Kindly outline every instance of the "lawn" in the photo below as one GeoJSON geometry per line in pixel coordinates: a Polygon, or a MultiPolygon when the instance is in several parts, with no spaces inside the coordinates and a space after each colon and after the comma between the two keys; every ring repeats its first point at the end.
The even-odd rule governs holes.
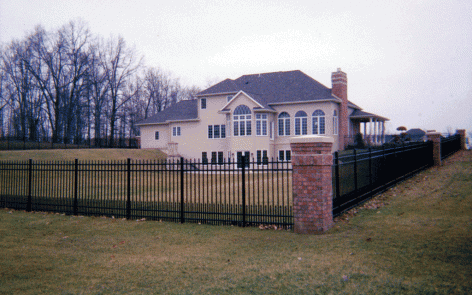
{"type": "Polygon", "coordinates": [[[25,160],[32,159],[35,161],[73,161],[74,159],[94,161],[99,160],[111,160],[115,161],[124,160],[128,158],[135,160],[162,160],[166,158],[166,155],[161,151],[153,149],[53,149],[49,150],[24,150],[0,151],[0,160],[24,161],[25,160]]]}
{"type": "Polygon", "coordinates": [[[158,222],[92,217],[70,216],[40,212],[30,213],[0,209],[0,294],[245,294],[463,294],[472,293],[472,188],[472,152],[460,152],[446,161],[444,166],[426,170],[336,220],[335,227],[324,235],[301,235],[282,230],[158,222]]]}

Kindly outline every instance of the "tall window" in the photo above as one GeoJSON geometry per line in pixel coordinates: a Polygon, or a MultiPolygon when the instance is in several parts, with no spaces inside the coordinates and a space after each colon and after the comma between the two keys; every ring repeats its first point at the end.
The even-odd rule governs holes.
{"type": "Polygon", "coordinates": [[[307,114],[303,111],[298,111],[295,116],[295,135],[306,135],[307,133],[307,114]]]}
{"type": "Polygon", "coordinates": [[[259,136],[267,136],[267,114],[256,114],[256,135],[259,136]]]}
{"type": "Polygon", "coordinates": [[[159,131],[156,131],[155,134],[155,140],[159,140],[159,131]]]}
{"type": "Polygon", "coordinates": [[[239,105],[234,111],[233,115],[234,131],[234,136],[249,136],[252,134],[251,121],[251,110],[245,105],[239,105]]]}
{"type": "Polygon", "coordinates": [[[201,109],[206,109],[207,103],[207,102],[206,98],[201,98],[201,109]]]}
{"type": "Polygon", "coordinates": [[[278,116],[278,135],[281,136],[289,136],[290,134],[290,116],[288,113],[284,112],[278,116]]]}
{"type": "Polygon", "coordinates": [[[336,110],[334,110],[333,119],[333,133],[334,135],[338,135],[338,115],[336,110]]]}
{"type": "Polygon", "coordinates": [[[315,110],[312,115],[313,129],[313,134],[317,135],[321,135],[325,134],[325,114],[324,112],[320,110],[315,110]]]}

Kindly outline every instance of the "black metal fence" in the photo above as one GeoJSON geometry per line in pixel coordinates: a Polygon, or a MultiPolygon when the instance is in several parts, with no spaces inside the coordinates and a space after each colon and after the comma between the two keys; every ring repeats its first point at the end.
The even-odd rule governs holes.
{"type": "Polygon", "coordinates": [[[24,137],[10,136],[0,136],[0,150],[20,150],[43,149],[62,149],[85,148],[138,148],[139,144],[137,138],[128,138],[120,137],[116,138],[111,142],[110,138],[73,139],[69,141],[62,139],[53,140],[51,137],[37,137],[34,141],[24,137]]]}
{"type": "Polygon", "coordinates": [[[444,159],[448,157],[461,149],[461,139],[460,134],[450,136],[441,138],[441,159],[444,159]]]}
{"type": "Polygon", "coordinates": [[[272,161],[244,161],[245,165],[232,160],[217,164],[206,164],[196,161],[180,161],[114,161],[106,162],[84,161],[62,162],[6,161],[0,162],[0,206],[19,210],[59,212],[78,215],[113,216],[117,218],[163,220],[183,222],[195,222],[215,224],[226,224],[249,225],[268,224],[284,226],[291,226],[293,222],[291,174],[292,169],[289,162],[272,161]]]}
{"type": "Polygon", "coordinates": [[[431,141],[424,143],[414,143],[386,148],[358,150],[354,150],[349,153],[345,153],[341,154],[337,152],[334,154],[333,177],[333,215],[336,216],[347,210],[356,206],[365,200],[400,181],[432,165],[432,161],[433,145],[431,141]]]}

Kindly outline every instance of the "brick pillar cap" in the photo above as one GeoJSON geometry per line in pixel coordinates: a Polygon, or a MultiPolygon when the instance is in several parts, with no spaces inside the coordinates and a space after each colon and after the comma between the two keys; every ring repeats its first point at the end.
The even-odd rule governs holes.
{"type": "Polygon", "coordinates": [[[333,143],[334,141],[335,140],[331,137],[316,135],[302,135],[304,136],[300,136],[294,137],[290,139],[290,143],[310,143],[314,142],[321,143],[333,143]]]}

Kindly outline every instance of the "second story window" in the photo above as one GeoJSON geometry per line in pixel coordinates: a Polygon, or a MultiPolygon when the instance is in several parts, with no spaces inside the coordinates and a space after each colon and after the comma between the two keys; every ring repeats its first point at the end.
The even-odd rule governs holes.
{"type": "Polygon", "coordinates": [[[307,133],[307,114],[303,111],[298,111],[295,116],[295,135],[306,135],[307,133]]]}
{"type": "Polygon", "coordinates": [[[338,135],[338,115],[336,110],[334,110],[333,119],[333,133],[334,135],[338,135]]]}
{"type": "Polygon", "coordinates": [[[289,136],[290,134],[290,116],[288,113],[284,112],[282,112],[278,117],[278,135],[281,136],[289,136]]]}
{"type": "Polygon", "coordinates": [[[239,105],[239,106],[235,108],[233,115],[233,131],[234,136],[249,136],[252,134],[251,119],[251,112],[249,108],[245,105],[239,105]]]}
{"type": "Polygon", "coordinates": [[[267,114],[255,114],[256,118],[256,135],[259,136],[267,136],[267,127],[268,123],[267,118],[267,114]]]}
{"type": "Polygon", "coordinates": [[[201,98],[201,109],[206,109],[207,105],[207,101],[206,98],[201,98]]]}
{"type": "Polygon", "coordinates": [[[181,134],[181,127],[179,126],[175,126],[177,127],[173,127],[173,131],[172,135],[175,136],[180,136],[181,134]]]}
{"type": "Polygon", "coordinates": [[[325,134],[325,113],[321,110],[317,110],[313,112],[312,116],[313,130],[313,134],[317,135],[321,135],[325,134]]]}
{"type": "Polygon", "coordinates": [[[213,139],[226,138],[226,126],[224,125],[208,125],[208,138],[213,139]]]}

